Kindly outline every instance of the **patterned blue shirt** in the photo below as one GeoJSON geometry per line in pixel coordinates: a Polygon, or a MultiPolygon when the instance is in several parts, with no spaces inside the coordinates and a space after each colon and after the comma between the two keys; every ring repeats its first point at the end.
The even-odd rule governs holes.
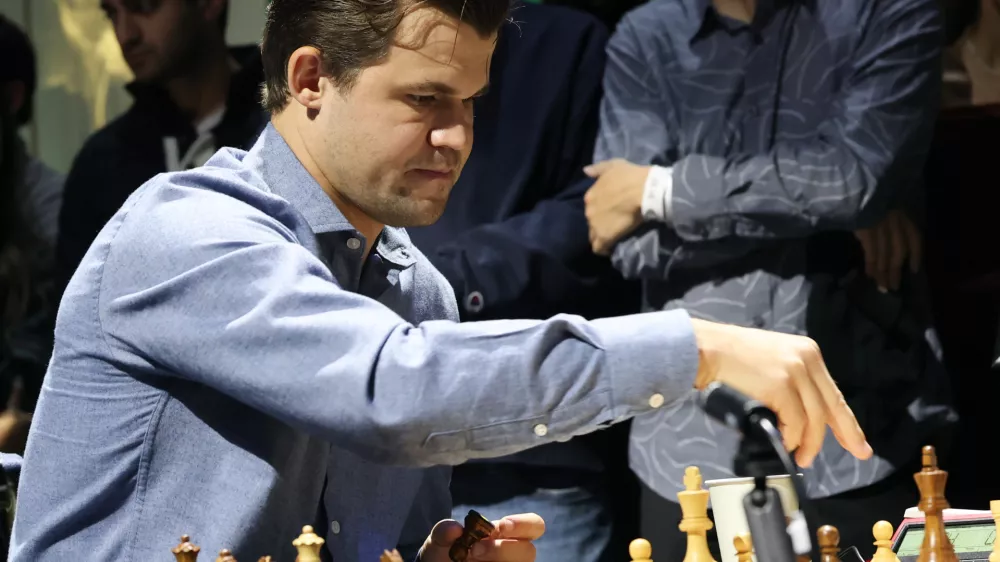
{"type": "Polygon", "coordinates": [[[423,542],[435,521],[449,517],[448,468],[422,468],[511,453],[586,433],[691,395],[698,359],[688,314],[664,312],[590,322],[564,315],[545,321],[459,322],[453,290],[400,229],[385,228],[367,260],[362,259],[366,243],[302,166],[275,128],[269,126],[251,151],[221,150],[201,169],[157,176],[138,189],[98,236],[67,288],[58,316],[54,351],[34,419],[21,480],[11,555],[14,562],[86,561],[142,562],[164,558],[185,532],[208,554],[227,547],[242,561],[270,554],[283,561],[295,558],[291,542],[306,523],[325,531],[329,553],[337,562],[370,562],[397,544],[412,552],[423,542]]]}
{"type": "MultiPolygon", "coordinates": [[[[899,292],[883,295],[864,274],[862,255],[851,231],[876,224],[893,206],[919,211],[920,171],[931,137],[940,90],[941,23],[935,0],[759,0],[750,25],[717,14],[710,0],[655,0],[625,16],[611,41],[596,161],[619,157],[640,164],[672,167],[668,221],[647,222],[616,246],[612,259],[625,276],[644,279],[645,306],[650,309],[686,308],[692,315],[729,323],[808,335],[816,339],[877,453],[865,463],[846,453],[829,434],[815,466],[806,472],[810,494],[824,496],[874,483],[914,457],[931,433],[953,421],[946,382],[927,315],[923,275],[907,275],[899,292]]],[[[631,465],[648,485],[670,499],[683,488],[684,465],[697,464],[708,478],[730,477],[737,437],[716,427],[688,400],[633,424],[631,465]]]]}

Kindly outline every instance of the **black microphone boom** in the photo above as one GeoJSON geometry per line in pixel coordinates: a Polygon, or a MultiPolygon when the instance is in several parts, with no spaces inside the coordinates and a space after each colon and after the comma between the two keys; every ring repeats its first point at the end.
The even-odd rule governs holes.
{"type": "Polygon", "coordinates": [[[741,433],[742,437],[734,463],[734,473],[741,477],[753,477],[756,488],[743,500],[758,559],[770,562],[795,562],[797,555],[809,554],[811,550],[810,529],[802,511],[807,498],[803,485],[798,477],[797,468],[782,442],[776,414],[763,404],[719,382],[714,382],[700,393],[698,399],[699,406],[710,417],[741,433]],[[785,516],[777,492],[766,486],[767,476],[790,475],[800,510],[792,515],[793,524],[786,529],[785,516]]]}

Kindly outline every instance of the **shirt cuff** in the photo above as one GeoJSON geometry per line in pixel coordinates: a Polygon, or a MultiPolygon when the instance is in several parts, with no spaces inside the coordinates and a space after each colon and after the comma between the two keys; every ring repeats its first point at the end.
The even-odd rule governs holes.
{"type": "Polygon", "coordinates": [[[671,213],[671,205],[673,182],[672,167],[651,166],[644,187],[641,208],[642,217],[647,221],[653,221],[670,222],[671,213]]]}
{"type": "Polygon", "coordinates": [[[688,399],[695,391],[694,385],[699,365],[699,353],[690,317],[685,310],[671,310],[621,317],[592,320],[592,325],[599,330],[605,344],[606,362],[610,376],[612,414],[615,422],[688,399]]]}

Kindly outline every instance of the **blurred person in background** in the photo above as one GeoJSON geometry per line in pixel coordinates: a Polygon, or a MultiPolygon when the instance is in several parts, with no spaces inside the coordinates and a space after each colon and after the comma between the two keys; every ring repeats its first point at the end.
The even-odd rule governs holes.
{"type": "Polygon", "coordinates": [[[65,285],[101,228],[135,189],[158,173],[188,169],[199,166],[220,147],[249,148],[267,122],[260,105],[260,85],[263,79],[258,46],[227,47],[225,37],[229,0],[102,0],[100,5],[114,29],[124,57],[136,79],[126,87],[136,101],[126,113],[92,135],[75,158],[66,183],[57,250],[60,282],[65,285]]]}
{"type": "MultiPolygon", "coordinates": [[[[0,16],[0,49],[5,55],[4,65],[0,65],[0,81],[6,101],[4,107],[9,111],[11,127],[17,130],[30,124],[34,116],[34,98],[37,86],[37,64],[33,46],[25,31],[5,17],[0,16]]],[[[27,148],[19,137],[15,137],[11,148],[22,161],[22,181],[19,185],[24,193],[19,197],[23,212],[45,244],[55,246],[58,223],[58,219],[65,177],[29,154],[27,148]]]]}
{"type": "Polygon", "coordinates": [[[945,108],[979,105],[1000,104],[1000,0],[958,0],[945,4],[949,27],[949,48],[945,51],[944,68],[944,90],[943,103],[945,108]]]}
{"type": "Polygon", "coordinates": [[[0,452],[23,453],[31,418],[24,395],[26,387],[32,389],[33,396],[37,396],[51,349],[54,304],[47,293],[46,254],[44,241],[24,210],[24,176],[26,160],[17,133],[16,117],[11,111],[6,91],[0,93],[0,151],[0,393],[6,406],[0,416],[0,452]]]}
{"type": "MultiPolygon", "coordinates": [[[[639,312],[639,285],[626,283],[606,258],[591,253],[582,196],[593,183],[581,170],[591,160],[596,135],[608,30],[591,14],[560,6],[516,3],[499,35],[490,67],[490,89],[474,102],[475,143],[441,218],[432,225],[406,229],[412,240],[453,287],[462,320],[543,319],[562,313],[597,318],[639,312]]],[[[452,476],[453,516],[460,521],[471,508],[490,518],[508,513],[538,513],[546,522],[546,535],[535,541],[537,562],[592,562],[619,559],[637,533],[638,485],[627,465],[627,424],[623,424],[564,442],[552,443],[510,456],[455,466],[452,476]]]]}
{"type": "Polygon", "coordinates": [[[53,257],[64,178],[30,154],[18,131],[32,121],[37,78],[36,59],[33,47],[26,33],[9,19],[0,16],[0,48],[5,56],[4,64],[0,66],[0,207],[0,404],[6,405],[0,414],[0,452],[22,453],[31,417],[51,350],[55,310],[53,287],[53,257]]]}

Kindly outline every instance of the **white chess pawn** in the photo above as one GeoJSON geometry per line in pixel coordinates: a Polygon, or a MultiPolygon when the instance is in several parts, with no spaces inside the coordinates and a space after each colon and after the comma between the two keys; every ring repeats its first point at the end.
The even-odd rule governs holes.
{"type": "Polygon", "coordinates": [[[639,538],[632,541],[629,546],[629,552],[632,562],[653,562],[651,558],[652,550],[651,545],[647,540],[639,538]]]}
{"type": "Polygon", "coordinates": [[[876,540],[873,544],[878,548],[872,558],[871,562],[901,562],[892,549],[892,537],[894,529],[890,523],[886,521],[879,521],[873,527],[873,535],[876,540]]]}
{"type": "Polygon", "coordinates": [[[753,548],[751,536],[749,533],[743,533],[736,536],[733,540],[738,562],[752,562],[754,558],[753,548]]]}

